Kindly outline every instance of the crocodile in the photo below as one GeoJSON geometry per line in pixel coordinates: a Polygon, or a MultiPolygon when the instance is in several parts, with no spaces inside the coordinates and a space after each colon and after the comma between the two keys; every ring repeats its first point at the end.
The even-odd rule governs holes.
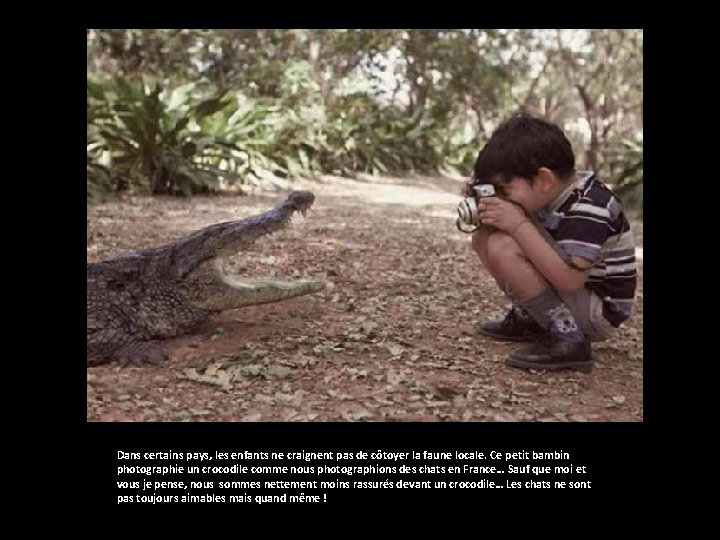
{"type": "Polygon", "coordinates": [[[327,283],[321,279],[282,280],[271,278],[248,278],[229,273],[227,261],[229,257],[249,248],[259,237],[279,231],[287,226],[297,211],[304,215],[316,199],[310,191],[294,191],[284,200],[266,212],[240,220],[228,221],[208,226],[161,247],[139,250],[96,262],[87,263],[87,366],[93,366],[113,362],[123,365],[161,364],[170,358],[162,346],[162,340],[191,332],[202,327],[215,313],[247,306],[280,301],[321,291],[327,283]]]}

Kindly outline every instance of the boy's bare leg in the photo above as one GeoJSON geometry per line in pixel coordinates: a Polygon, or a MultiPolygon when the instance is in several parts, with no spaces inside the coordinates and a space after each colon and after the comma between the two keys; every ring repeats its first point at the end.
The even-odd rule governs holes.
{"type": "Polygon", "coordinates": [[[589,344],[573,316],[555,291],[527,258],[518,243],[510,236],[500,231],[473,236],[473,247],[498,283],[512,290],[514,302],[528,313],[543,328],[549,330],[553,343],[550,347],[538,345],[512,354],[509,360],[510,365],[527,368],[529,367],[557,369],[563,367],[575,367],[584,371],[590,369],[589,344]]]}
{"type": "Polygon", "coordinates": [[[496,281],[498,285],[502,290],[506,290],[506,284],[501,281],[500,276],[496,273],[492,267],[492,265],[487,253],[487,246],[489,235],[494,234],[486,229],[488,228],[481,228],[472,235],[472,245],[473,249],[479,257],[485,267],[490,273],[496,281]]]}
{"type": "Polygon", "coordinates": [[[505,233],[497,231],[487,235],[484,245],[484,253],[493,274],[499,283],[503,283],[511,290],[514,302],[532,316],[539,325],[546,329],[551,328],[565,340],[576,342],[584,341],[584,336],[572,315],[556,292],[528,259],[519,245],[513,238],[505,233]]]}
{"type": "Polygon", "coordinates": [[[527,259],[519,245],[512,237],[499,231],[489,232],[484,228],[473,235],[473,247],[485,266],[494,278],[502,290],[506,291],[509,286],[513,293],[514,299],[522,301],[535,297],[550,287],[547,281],[527,259]]]}
{"type": "MultiPolygon", "coordinates": [[[[479,332],[490,337],[504,341],[532,341],[544,334],[545,330],[536,323],[533,317],[518,305],[516,295],[503,275],[503,267],[496,267],[495,256],[488,256],[488,245],[492,244],[493,251],[500,251],[503,246],[496,246],[496,240],[502,236],[508,236],[494,231],[490,231],[486,228],[481,228],[472,236],[472,246],[488,272],[492,275],[500,288],[513,302],[512,310],[503,319],[481,323],[478,328],[479,332]]],[[[511,250],[516,248],[510,246],[511,250]]]]}

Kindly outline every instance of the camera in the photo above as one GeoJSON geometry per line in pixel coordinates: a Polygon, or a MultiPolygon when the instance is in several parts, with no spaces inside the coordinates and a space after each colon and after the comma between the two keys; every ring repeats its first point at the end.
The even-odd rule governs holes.
{"type": "Polygon", "coordinates": [[[460,201],[457,209],[458,215],[456,223],[458,229],[464,232],[473,232],[481,226],[477,205],[480,200],[484,198],[496,196],[496,191],[494,185],[490,184],[477,184],[472,187],[475,196],[467,197],[460,201]],[[461,224],[476,226],[474,230],[466,230],[461,227],[461,224]]]}

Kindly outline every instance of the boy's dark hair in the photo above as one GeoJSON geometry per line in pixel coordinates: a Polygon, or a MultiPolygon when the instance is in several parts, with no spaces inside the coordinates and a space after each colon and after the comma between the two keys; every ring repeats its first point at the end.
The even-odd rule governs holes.
{"type": "Polygon", "coordinates": [[[496,130],[479,154],[474,167],[475,178],[477,182],[487,183],[499,176],[500,182],[507,182],[513,177],[517,176],[531,180],[542,166],[549,169],[564,180],[574,172],[575,158],[570,142],[559,127],[542,119],[525,114],[518,114],[503,122],[496,130]]]}

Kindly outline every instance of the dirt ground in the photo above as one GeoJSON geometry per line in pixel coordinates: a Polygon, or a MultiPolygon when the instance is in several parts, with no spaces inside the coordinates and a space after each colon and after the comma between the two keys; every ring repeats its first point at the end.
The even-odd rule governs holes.
{"type": "MultiPolygon", "coordinates": [[[[643,421],[643,271],[641,259],[636,313],[610,342],[592,345],[596,365],[590,374],[567,372],[529,372],[504,366],[504,358],[521,344],[498,343],[474,333],[476,323],[504,315],[509,304],[471,250],[469,236],[456,231],[454,223],[460,181],[446,178],[378,179],[355,180],[327,178],[322,181],[292,184],[295,189],[312,189],[317,201],[305,220],[296,216],[290,229],[259,240],[252,251],[237,255],[233,269],[249,276],[325,276],[329,286],[320,293],[284,302],[223,312],[203,332],[166,341],[171,360],[163,366],[134,367],[102,366],[87,369],[87,419],[96,421],[643,421]]],[[[133,250],[158,246],[201,227],[221,221],[246,217],[266,210],[285,197],[285,190],[263,190],[248,196],[197,197],[190,199],[133,197],[88,208],[87,262],[133,250]]],[[[633,221],[638,247],[642,248],[642,222],[633,221]]]]}

